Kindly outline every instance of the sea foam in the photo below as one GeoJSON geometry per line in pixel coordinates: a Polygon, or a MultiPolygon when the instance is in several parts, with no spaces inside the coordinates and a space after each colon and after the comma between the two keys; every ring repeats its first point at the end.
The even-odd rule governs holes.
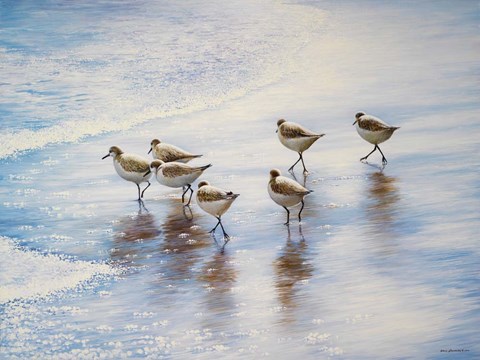
{"type": "Polygon", "coordinates": [[[113,0],[109,6],[86,0],[69,16],[64,16],[48,3],[31,3],[25,8],[13,6],[0,25],[0,65],[3,77],[0,87],[0,112],[2,119],[0,159],[51,144],[75,142],[87,137],[114,131],[124,131],[144,122],[189,114],[217,106],[277,81],[299,67],[295,56],[309,41],[313,33],[323,25],[324,13],[319,10],[296,5],[280,5],[273,1],[258,2],[252,1],[212,3],[156,2],[149,1],[120,6],[113,0]],[[94,29],[85,25],[84,18],[93,18],[94,29]],[[48,20],[36,17],[39,12],[49,12],[48,20]]]}
{"type": "Polygon", "coordinates": [[[19,299],[25,300],[39,298],[75,289],[85,283],[96,278],[113,276],[119,272],[110,265],[70,259],[53,254],[42,254],[19,246],[16,241],[10,238],[0,236],[0,254],[2,258],[0,276],[0,304],[19,299]]]}

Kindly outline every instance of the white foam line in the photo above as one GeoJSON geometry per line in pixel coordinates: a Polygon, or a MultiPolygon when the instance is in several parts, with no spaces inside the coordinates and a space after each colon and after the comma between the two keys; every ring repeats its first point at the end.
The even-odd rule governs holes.
{"type": "Polygon", "coordinates": [[[18,246],[14,240],[9,238],[0,236],[0,255],[2,259],[0,267],[0,304],[4,303],[17,299],[26,299],[43,297],[51,295],[55,293],[74,289],[81,284],[98,276],[112,276],[119,272],[109,265],[82,261],[77,261],[62,259],[59,255],[37,253],[18,246]]]}

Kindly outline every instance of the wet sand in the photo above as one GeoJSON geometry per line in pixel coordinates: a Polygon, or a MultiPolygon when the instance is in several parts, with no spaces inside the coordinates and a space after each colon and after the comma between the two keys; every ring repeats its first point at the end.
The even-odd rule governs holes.
{"type": "MultiPolygon", "coordinates": [[[[81,261],[106,261],[123,272],[82,291],[41,301],[12,303],[4,307],[3,329],[6,333],[8,356],[19,354],[44,357],[83,356],[174,358],[231,358],[292,357],[361,359],[384,358],[451,358],[444,350],[456,350],[454,359],[473,358],[480,353],[476,328],[480,314],[478,304],[479,156],[478,92],[473,74],[476,68],[469,30],[458,35],[464,42],[448,36],[449,25],[426,22],[421,35],[412,30],[394,38],[398,26],[358,29],[351,26],[356,11],[336,12],[336,30],[311,42],[299,56],[305,59],[305,68],[278,83],[209,111],[150,122],[124,132],[87,139],[76,144],[55,145],[5,162],[2,181],[2,235],[22,239],[22,245],[45,252],[69,255],[81,261]],[[214,164],[200,179],[241,194],[222,221],[232,239],[221,252],[221,232],[214,238],[208,233],[217,220],[201,211],[194,201],[188,210],[181,205],[181,190],[162,187],[153,178],[142,205],[136,201],[136,186],[123,181],[115,173],[110,159],[101,161],[111,145],[145,156],[154,137],[204,155],[191,164],[214,164]],[[299,207],[293,208],[290,227],[284,226],[285,212],[267,196],[268,170],[278,168],[285,174],[298,155],[280,145],[275,133],[278,118],[300,122],[308,128],[327,134],[305,153],[305,162],[311,173],[305,178],[297,165],[295,178],[314,192],[306,198],[301,224],[295,219],[299,207]],[[359,137],[352,124],[359,109],[376,115],[401,128],[381,147],[389,162],[383,170],[378,152],[370,156],[368,165],[357,161],[373,148],[359,137]],[[385,54],[381,46],[385,39],[395,39],[385,54]],[[47,354],[36,339],[49,343],[47,354]],[[446,44],[453,50],[445,54],[446,44]]],[[[380,8],[372,16],[396,17],[380,8]]]]}

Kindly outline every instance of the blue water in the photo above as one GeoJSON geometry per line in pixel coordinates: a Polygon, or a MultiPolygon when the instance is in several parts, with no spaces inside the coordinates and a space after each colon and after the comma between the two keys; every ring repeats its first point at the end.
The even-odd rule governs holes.
{"type": "Polygon", "coordinates": [[[0,1],[0,256],[0,351],[2,358],[77,359],[107,358],[196,359],[224,358],[393,359],[471,359],[480,355],[477,326],[480,316],[478,233],[480,229],[478,59],[476,51],[478,12],[475,2],[411,1],[400,2],[304,1],[281,3],[274,1],[145,1],[110,1],[0,1]],[[223,220],[231,239],[222,252],[220,232],[213,238],[208,232],[216,222],[194,203],[189,210],[182,207],[179,190],[164,188],[154,181],[141,205],[136,200],[136,187],[118,178],[110,159],[100,160],[113,144],[148,158],[149,141],[155,137],[203,155],[195,164],[213,163],[201,178],[241,194],[223,220]],[[269,170],[275,166],[285,173],[298,156],[280,145],[274,129],[279,118],[288,118],[327,135],[304,154],[311,174],[305,179],[298,170],[296,179],[314,192],[307,197],[301,225],[296,220],[297,208],[292,209],[292,225],[284,227],[285,211],[272,202],[266,191],[269,170]],[[372,154],[370,165],[358,162],[372,147],[360,139],[351,125],[359,109],[372,113],[401,128],[382,148],[390,163],[380,171],[378,154],[372,154]]]}
{"type": "Polygon", "coordinates": [[[57,1],[35,2],[7,2],[2,3],[0,45],[2,70],[0,107],[3,144],[0,157],[6,157],[25,150],[39,148],[51,143],[74,141],[89,135],[128,129],[137,124],[150,120],[210,108],[277,80],[294,66],[293,56],[309,39],[311,28],[317,27],[315,16],[303,19],[301,13],[288,13],[286,9],[274,3],[219,4],[214,3],[165,1],[161,2],[146,1],[131,3],[114,1],[73,3],[57,1]],[[39,135],[32,139],[31,131],[39,131],[39,135]],[[237,16],[243,12],[249,16],[237,16]]]}

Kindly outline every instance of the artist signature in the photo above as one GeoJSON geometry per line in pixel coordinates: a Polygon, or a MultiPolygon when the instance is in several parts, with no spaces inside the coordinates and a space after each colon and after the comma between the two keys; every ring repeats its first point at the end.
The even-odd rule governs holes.
{"type": "Polygon", "coordinates": [[[440,352],[468,352],[471,350],[465,349],[441,349],[440,352]]]}

